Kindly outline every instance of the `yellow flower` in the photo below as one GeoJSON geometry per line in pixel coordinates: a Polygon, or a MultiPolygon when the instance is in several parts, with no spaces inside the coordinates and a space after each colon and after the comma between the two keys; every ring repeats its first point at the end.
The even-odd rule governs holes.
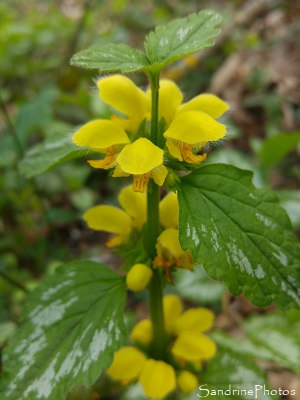
{"type": "Polygon", "coordinates": [[[212,327],[214,319],[213,313],[209,310],[205,308],[191,308],[179,316],[176,320],[174,326],[174,331],[177,335],[184,331],[204,332],[208,330],[212,327]]]}
{"type": "Polygon", "coordinates": [[[156,246],[157,251],[157,255],[153,262],[153,268],[163,267],[166,272],[166,278],[169,282],[171,280],[170,273],[170,268],[173,266],[180,267],[191,270],[193,269],[193,260],[189,250],[183,250],[180,245],[179,240],[178,234],[178,230],[173,228],[168,228],[163,231],[158,238],[156,246]]]}
{"type": "Polygon", "coordinates": [[[91,229],[103,231],[116,234],[113,238],[107,241],[106,244],[108,247],[112,247],[117,246],[128,241],[130,234],[132,230],[132,221],[129,215],[124,211],[116,207],[108,205],[99,205],[89,209],[84,213],[83,218],[91,229]]]}
{"type": "Polygon", "coordinates": [[[194,154],[194,151],[198,151],[210,141],[215,141],[220,139],[225,136],[226,131],[226,127],[213,119],[210,115],[200,111],[186,111],[180,113],[176,116],[167,130],[165,131],[164,136],[167,140],[166,144],[171,155],[181,161],[184,160],[191,163],[204,161],[207,154],[199,155],[194,154]]]}
{"type": "Polygon", "coordinates": [[[140,351],[133,347],[129,346],[124,346],[114,353],[114,358],[113,362],[110,367],[106,370],[107,374],[113,379],[119,381],[123,384],[127,384],[137,379],[141,372],[147,360],[146,356],[140,351]]]}
{"type": "Polygon", "coordinates": [[[132,185],[128,185],[121,190],[118,197],[118,200],[121,206],[132,219],[133,226],[140,230],[146,221],[147,209],[147,202],[146,193],[140,193],[133,191],[132,185]]]}
{"type": "Polygon", "coordinates": [[[150,397],[150,398],[161,399],[174,390],[176,386],[176,380],[175,371],[173,367],[163,361],[156,360],[152,359],[148,359],[143,368],[140,375],[139,380],[141,384],[146,395],[150,397]]]}
{"type": "Polygon", "coordinates": [[[181,299],[176,295],[168,295],[163,297],[163,305],[164,319],[166,331],[170,334],[173,333],[175,323],[178,317],[182,314],[183,310],[183,305],[181,299]]]}
{"type": "MultiPolygon", "coordinates": [[[[183,305],[181,299],[175,295],[168,295],[163,298],[163,309],[165,326],[169,339],[174,341],[171,347],[171,352],[180,369],[184,367],[188,363],[195,368],[199,369],[203,361],[209,359],[215,355],[216,351],[216,347],[213,341],[203,333],[212,327],[214,316],[210,310],[203,308],[193,308],[183,311],[183,305]]],[[[139,380],[146,394],[151,397],[160,398],[166,390],[172,391],[175,386],[173,375],[174,368],[167,364],[163,364],[159,361],[150,359],[146,362],[139,376],[139,380]],[[165,385],[163,385],[159,375],[164,376],[165,385]],[[153,383],[157,381],[157,388],[153,389],[156,385],[153,383]]],[[[143,319],[136,324],[131,333],[130,338],[132,341],[144,346],[148,346],[152,343],[153,335],[152,322],[148,319],[143,319]]],[[[198,385],[197,377],[189,371],[181,370],[177,375],[177,385],[180,390],[185,393],[193,392],[198,385]]]]}
{"type": "Polygon", "coordinates": [[[91,208],[84,213],[83,218],[91,229],[103,231],[116,234],[113,238],[107,241],[106,245],[109,247],[117,246],[127,242],[131,233],[133,228],[141,229],[146,220],[146,195],[143,193],[139,193],[133,192],[131,185],[122,188],[118,197],[119,202],[123,208],[123,210],[117,207],[106,205],[100,205],[91,208]]]}
{"type": "Polygon", "coordinates": [[[210,338],[202,333],[211,328],[214,319],[214,315],[210,310],[203,308],[192,308],[182,313],[183,306],[179,297],[175,295],[164,296],[163,300],[165,323],[167,332],[174,335],[176,338],[171,350],[171,351],[175,358],[180,364],[185,365],[186,362],[191,362],[194,364],[199,366],[203,360],[206,360],[214,356],[216,352],[216,346],[210,338]]]}
{"type": "Polygon", "coordinates": [[[195,390],[198,386],[198,380],[196,376],[190,372],[185,370],[182,370],[177,377],[177,385],[181,391],[185,393],[189,393],[195,390]]]}
{"type": "MultiPolygon", "coordinates": [[[[178,109],[182,102],[183,97],[182,93],[178,87],[172,80],[165,79],[160,80],[159,101],[159,121],[163,117],[168,125],[171,123],[178,109]]],[[[152,90],[148,89],[147,94],[151,104],[151,91],[152,90]]]]}
{"type": "Polygon", "coordinates": [[[152,340],[153,334],[152,324],[150,320],[148,319],[143,319],[136,324],[132,330],[130,335],[130,339],[134,342],[136,342],[148,346],[152,340]]]}
{"type": "Polygon", "coordinates": [[[106,103],[110,105],[125,115],[127,119],[122,118],[115,115],[111,117],[113,121],[119,124],[124,130],[129,131],[134,134],[136,133],[140,124],[150,113],[150,103],[147,95],[140,89],[128,78],[122,75],[118,74],[99,79],[97,83],[100,98],[106,103]]]}
{"type": "Polygon", "coordinates": [[[170,192],[160,201],[159,206],[159,216],[161,225],[165,228],[177,228],[178,226],[178,221],[179,209],[177,196],[174,192],[170,192]]]}
{"type": "Polygon", "coordinates": [[[121,127],[109,120],[94,120],[84,125],[73,135],[72,140],[76,145],[90,148],[98,152],[106,155],[103,160],[89,160],[88,162],[92,167],[97,168],[108,169],[114,167],[117,156],[123,147],[130,143],[130,141],[126,133],[121,127]]]}
{"type": "Polygon", "coordinates": [[[161,187],[168,172],[166,168],[163,164],[163,150],[156,146],[149,140],[145,138],[140,138],[131,144],[126,146],[117,157],[116,159],[118,166],[115,170],[113,176],[125,176],[134,175],[133,190],[139,192],[146,192],[148,181],[151,178],[161,187]]]}
{"type": "Polygon", "coordinates": [[[177,360],[182,363],[189,362],[193,362],[198,363],[204,360],[210,359],[215,355],[216,351],[216,346],[214,342],[208,337],[204,334],[192,331],[184,331],[177,337],[172,347],[171,351],[177,360]]]}
{"type": "Polygon", "coordinates": [[[215,119],[223,115],[229,108],[228,104],[223,101],[215,95],[211,94],[204,93],[195,97],[186,103],[182,104],[176,111],[177,115],[183,112],[190,111],[200,111],[205,113],[215,119]]]}
{"type": "MultiPolygon", "coordinates": [[[[218,118],[229,109],[229,106],[223,101],[213,94],[202,94],[195,97],[186,103],[182,104],[183,95],[178,87],[173,81],[163,78],[160,82],[159,119],[163,117],[167,124],[168,128],[164,135],[167,140],[166,144],[171,155],[181,161],[184,160],[191,163],[204,161],[207,154],[199,155],[194,153],[200,150],[210,141],[214,141],[218,140],[224,136],[226,132],[225,126],[214,120],[218,118]]],[[[147,95],[151,100],[151,92],[149,89],[147,95]]]]}
{"type": "Polygon", "coordinates": [[[153,273],[151,268],[144,264],[140,264],[138,263],[133,266],[127,274],[126,277],[126,282],[127,286],[129,289],[137,292],[141,291],[147,287],[152,277],[153,273]]]}
{"type": "Polygon", "coordinates": [[[107,374],[113,379],[119,381],[123,384],[127,384],[138,379],[146,395],[151,398],[160,399],[164,398],[169,393],[175,389],[176,383],[175,371],[172,366],[162,361],[151,359],[147,359],[143,353],[133,347],[126,346],[114,353],[114,360],[111,366],[107,370],[107,374]]]}

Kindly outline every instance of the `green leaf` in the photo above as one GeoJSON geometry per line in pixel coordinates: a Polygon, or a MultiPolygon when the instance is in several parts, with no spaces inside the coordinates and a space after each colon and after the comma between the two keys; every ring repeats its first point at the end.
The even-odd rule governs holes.
{"type": "Polygon", "coordinates": [[[95,45],[74,55],[71,60],[71,64],[81,68],[92,69],[97,69],[101,72],[115,72],[119,71],[123,73],[131,73],[144,70],[150,63],[145,54],[126,45],[122,44],[110,44],[106,45],[95,45]]]}
{"type": "Polygon", "coordinates": [[[198,304],[208,304],[220,302],[221,299],[225,291],[225,289],[221,282],[218,282],[211,280],[205,271],[202,266],[195,266],[193,271],[182,269],[178,269],[174,275],[176,292],[185,299],[189,300],[198,304]]]}
{"type": "Polygon", "coordinates": [[[246,336],[242,338],[237,338],[221,332],[213,332],[212,337],[218,344],[227,349],[236,351],[241,355],[245,355],[256,359],[274,362],[283,367],[291,370],[299,374],[300,372],[300,340],[299,336],[300,328],[299,314],[297,321],[292,321],[288,314],[283,314],[275,313],[269,315],[255,316],[245,321],[242,325],[246,332],[246,336]]]}
{"type": "Polygon", "coordinates": [[[300,143],[300,133],[282,133],[275,136],[273,136],[265,140],[260,150],[259,154],[262,161],[265,166],[270,166],[276,163],[286,156],[290,152],[294,149],[297,144],[300,143]]]}
{"type": "Polygon", "coordinates": [[[293,306],[299,308],[300,302],[300,252],[296,238],[291,231],[291,224],[285,211],[279,206],[277,197],[268,189],[256,189],[252,183],[252,173],[235,167],[223,164],[217,164],[204,166],[181,179],[181,183],[178,188],[179,210],[179,233],[181,245],[185,249],[189,248],[196,263],[202,263],[208,274],[214,279],[222,278],[225,284],[234,295],[238,295],[243,291],[248,299],[253,303],[259,306],[266,306],[273,301],[277,303],[279,307],[286,308],[293,306]]]}
{"type": "Polygon", "coordinates": [[[25,177],[29,178],[45,172],[63,163],[79,157],[94,153],[92,150],[78,147],[73,143],[69,137],[59,135],[55,135],[50,139],[35,146],[26,153],[26,155],[19,164],[19,170],[25,177]]]}
{"type": "Polygon", "coordinates": [[[5,343],[16,330],[17,326],[14,322],[8,321],[0,323],[0,346],[3,346],[5,343]]]}
{"type": "Polygon", "coordinates": [[[161,69],[175,61],[187,55],[208,47],[213,46],[214,38],[220,33],[217,27],[221,21],[221,16],[213,11],[209,10],[205,10],[196,14],[192,14],[185,18],[176,19],[165,25],[159,26],[152,32],[148,35],[145,41],[145,48],[152,65],[158,65],[161,69]]]}
{"type": "Polygon", "coordinates": [[[209,363],[207,369],[201,377],[201,383],[197,392],[203,399],[205,395],[210,394],[207,398],[217,400],[252,400],[256,398],[262,400],[276,400],[280,399],[273,390],[273,394],[267,384],[267,379],[265,373],[250,359],[243,357],[238,353],[226,350],[218,350],[216,357],[209,363]]]}
{"type": "Polygon", "coordinates": [[[31,399],[64,400],[67,392],[78,383],[88,386],[96,380],[103,369],[109,366],[112,361],[114,351],[120,347],[124,339],[125,331],[123,320],[124,307],[126,299],[126,289],[123,277],[101,264],[89,261],[76,261],[59,268],[54,276],[48,277],[44,283],[29,296],[29,300],[24,312],[25,318],[21,329],[14,337],[5,351],[4,362],[5,375],[9,378],[4,380],[0,391],[6,400],[27,400],[31,399]]]}

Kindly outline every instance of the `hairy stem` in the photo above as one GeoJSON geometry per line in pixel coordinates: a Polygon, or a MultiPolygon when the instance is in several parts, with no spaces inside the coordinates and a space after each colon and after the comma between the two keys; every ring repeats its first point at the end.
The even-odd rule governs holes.
{"type": "MultiPolygon", "coordinates": [[[[149,286],[149,303],[150,313],[153,329],[153,339],[151,352],[153,357],[157,359],[165,359],[166,336],[164,324],[163,305],[162,301],[163,295],[163,278],[159,270],[153,270],[153,277],[149,286]]],[[[155,184],[153,180],[151,180],[148,185],[147,198],[147,223],[146,240],[145,244],[149,257],[153,260],[156,255],[156,243],[160,232],[159,221],[159,207],[160,193],[159,186],[155,184]]],[[[150,75],[150,82],[152,95],[151,128],[150,139],[156,146],[159,140],[158,135],[158,113],[159,91],[159,72],[156,72],[150,75]]]]}

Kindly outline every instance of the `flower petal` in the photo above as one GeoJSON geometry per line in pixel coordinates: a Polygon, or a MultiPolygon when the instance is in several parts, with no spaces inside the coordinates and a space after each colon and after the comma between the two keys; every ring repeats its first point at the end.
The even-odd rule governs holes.
{"type": "Polygon", "coordinates": [[[138,175],[144,174],[152,171],[156,167],[163,163],[163,150],[156,146],[149,140],[145,138],[140,138],[131,144],[126,146],[117,157],[117,162],[120,166],[124,172],[131,174],[138,175]]]}
{"type": "Polygon", "coordinates": [[[124,172],[121,168],[122,167],[116,166],[113,173],[112,177],[127,177],[131,175],[129,174],[124,172]]]}
{"type": "Polygon", "coordinates": [[[177,114],[188,111],[202,111],[210,116],[215,119],[218,118],[226,112],[229,108],[228,104],[226,103],[218,97],[212,94],[205,93],[195,97],[189,101],[178,108],[177,114]]]}
{"type": "Polygon", "coordinates": [[[121,382],[126,384],[138,378],[147,360],[146,356],[141,352],[135,348],[129,346],[125,346],[120,349],[114,354],[114,359],[112,364],[106,371],[109,376],[113,379],[121,382]]]}
{"type": "Polygon", "coordinates": [[[168,169],[163,165],[159,165],[159,166],[154,168],[151,173],[151,176],[156,184],[160,186],[162,186],[168,173],[168,169]]]}
{"type": "Polygon", "coordinates": [[[207,153],[201,154],[198,155],[193,153],[192,146],[193,145],[186,145],[188,146],[184,146],[181,148],[181,152],[185,161],[189,163],[198,163],[202,162],[206,159],[207,155],[207,153]]]}
{"type": "Polygon", "coordinates": [[[127,286],[130,290],[138,292],[144,290],[148,285],[152,277],[153,273],[151,268],[144,264],[140,264],[138,263],[133,266],[127,274],[126,278],[126,282],[127,286]]]}
{"type": "Polygon", "coordinates": [[[167,332],[171,333],[174,327],[175,322],[176,320],[182,312],[183,308],[183,305],[180,298],[178,296],[174,295],[163,296],[163,309],[164,313],[165,325],[167,332]]]}
{"type": "Polygon", "coordinates": [[[152,340],[153,334],[152,323],[149,319],[146,319],[139,321],[134,327],[131,333],[130,338],[132,341],[140,343],[147,346],[152,340]]]}
{"type": "Polygon", "coordinates": [[[178,334],[184,331],[189,331],[202,332],[206,331],[212,327],[214,319],[214,314],[209,310],[205,308],[191,308],[178,317],[175,323],[174,331],[178,334]]]}
{"type": "Polygon", "coordinates": [[[146,395],[151,398],[160,399],[164,398],[167,394],[174,390],[176,386],[176,380],[174,368],[170,365],[162,361],[155,360],[150,358],[145,364],[139,378],[141,384],[146,395]]]}
{"type": "MultiPolygon", "coordinates": [[[[174,118],[177,108],[181,105],[183,97],[182,93],[176,84],[171,80],[165,79],[160,80],[159,104],[159,118],[164,117],[168,126],[174,118]]],[[[146,92],[151,102],[151,91],[150,89],[146,92]]]]}
{"type": "Polygon", "coordinates": [[[133,191],[132,185],[128,185],[121,190],[119,195],[118,200],[123,209],[132,217],[133,221],[133,226],[136,226],[140,230],[144,224],[146,220],[147,208],[147,197],[145,193],[140,193],[133,191]]]}
{"type": "Polygon", "coordinates": [[[178,221],[179,209],[177,196],[174,192],[170,192],[160,201],[159,206],[159,216],[161,225],[165,228],[177,228],[178,226],[178,221]]]}
{"type": "Polygon", "coordinates": [[[82,126],[73,136],[72,139],[75,144],[79,146],[86,146],[104,153],[106,149],[112,146],[119,144],[125,144],[130,143],[128,136],[122,128],[113,122],[109,120],[94,120],[82,126]]]}
{"type": "Polygon", "coordinates": [[[166,144],[168,148],[169,152],[173,157],[178,159],[179,161],[183,161],[183,158],[181,152],[182,143],[178,143],[180,144],[178,145],[175,144],[173,139],[167,138],[166,144]]]}
{"type": "Polygon", "coordinates": [[[166,228],[160,235],[157,240],[158,246],[158,255],[162,256],[162,258],[165,254],[164,255],[164,250],[165,250],[170,253],[172,257],[178,258],[184,254],[184,250],[181,247],[179,241],[178,230],[173,228],[166,228]]]}
{"type": "Polygon", "coordinates": [[[175,341],[171,350],[174,356],[180,360],[191,362],[199,361],[208,359],[214,356],[216,352],[216,346],[214,342],[210,338],[203,334],[198,332],[189,331],[181,332],[175,341]]]}
{"type": "Polygon", "coordinates": [[[215,141],[221,138],[225,135],[226,131],[225,125],[221,124],[208,115],[202,112],[198,111],[188,111],[178,114],[174,119],[170,126],[164,134],[167,139],[170,138],[179,141],[183,143],[192,144],[196,145],[197,144],[210,141],[215,141]]]}
{"type": "Polygon", "coordinates": [[[117,149],[117,146],[112,146],[106,150],[106,155],[104,159],[102,160],[88,160],[87,162],[94,168],[108,169],[114,167],[116,163],[116,160],[118,153],[121,151],[117,149]]]}
{"type": "Polygon", "coordinates": [[[100,98],[106,103],[112,106],[117,110],[125,114],[126,116],[135,118],[141,122],[145,117],[148,111],[150,106],[148,98],[144,92],[140,89],[128,78],[122,75],[117,74],[100,79],[97,83],[100,98]]]}
{"type": "Polygon", "coordinates": [[[198,386],[198,379],[195,375],[188,371],[184,370],[185,371],[181,371],[177,378],[177,384],[180,390],[185,393],[189,393],[195,390],[198,386]]]}
{"type": "Polygon", "coordinates": [[[135,175],[134,174],[133,184],[132,186],[134,191],[136,192],[145,193],[147,189],[147,187],[150,177],[150,173],[147,174],[135,175]]]}
{"type": "Polygon", "coordinates": [[[126,242],[130,233],[132,229],[132,222],[130,217],[127,213],[120,209],[116,207],[107,205],[99,205],[89,209],[84,213],[83,218],[91,229],[93,229],[117,234],[119,236],[114,240],[107,243],[110,247],[126,242]]]}

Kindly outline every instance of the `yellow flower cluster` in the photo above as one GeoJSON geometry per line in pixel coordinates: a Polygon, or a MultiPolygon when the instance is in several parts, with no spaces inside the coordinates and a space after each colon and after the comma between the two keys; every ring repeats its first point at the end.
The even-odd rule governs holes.
{"type": "Polygon", "coordinates": [[[164,118],[167,128],[163,135],[166,142],[166,147],[162,149],[151,142],[145,129],[140,129],[143,123],[151,118],[151,89],[144,92],[140,89],[128,78],[122,75],[114,75],[100,79],[97,83],[100,98],[124,116],[112,115],[110,120],[99,119],[91,121],[80,128],[73,136],[73,141],[77,146],[87,147],[105,155],[104,159],[87,161],[92,167],[106,169],[114,168],[113,177],[119,177],[133,175],[133,191],[144,192],[151,177],[157,185],[162,186],[168,173],[167,169],[164,164],[165,151],[180,161],[185,161],[189,163],[201,162],[206,158],[206,154],[195,154],[200,150],[210,141],[217,141],[226,134],[226,127],[215,120],[228,110],[228,105],[216,96],[209,94],[203,94],[182,105],[183,95],[174,82],[165,79],[160,81],[159,114],[159,119],[164,118]]]}
{"type": "Polygon", "coordinates": [[[146,319],[139,322],[132,331],[130,338],[136,345],[144,348],[144,352],[133,346],[126,346],[115,352],[113,364],[108,368],[107,373],[111,378],[124,384],[128,384],[138,380],[148,398],[161,399],[177,388],[184,393],[190,393],[198,387],[198,377],[194,374],[200,371],[202,363],[215,355],[216,347],[213,341],[203,333],[212,327],[214,316],[210,310],[203,308],[193,308],[183,312],[183,305],[179,297],[174,295],[164,296],[163,301],[165,324],[170,344],[170,355],[167,362],[153,359],[146,354],[152,340],[152,325],[150,320],[146,319]]]}
{"type": "MultiPolygon", "coordinates": [[[[109,247],[113,247],[122,245],[127,243],[133,230],[140,232],[146,220],[146,209],[147,201],[146,194],[133,191],[132,185],[123,188],[119,193],[118,200],[122,208],[108,205],[99,205],[91,208],[84,213],[83,218],[90,228],[111,233],[115,235],[105,243],[109,247]]],[[[178,202],[176,193],[170,192],[160,201],[159,208],[159,215],[162,231],[157,240],[157,255],[153,262],[153,268],[159,268],[160,267],[164,269],[167,281],[171,281],[170,272],[173,266],[192,270],[193,266],[193,260],[189,251],[184,251],[180,246],[178,234],[178,202]]],[[[134,267],[135,274],[131,273],[130,278],[129,288],[137,291],[144,289],[147,285],[151,277],[148,270],[142,267],[134,267]],[[144,288],[141,282],[142,276],[144,279],[144,288]]]]}

